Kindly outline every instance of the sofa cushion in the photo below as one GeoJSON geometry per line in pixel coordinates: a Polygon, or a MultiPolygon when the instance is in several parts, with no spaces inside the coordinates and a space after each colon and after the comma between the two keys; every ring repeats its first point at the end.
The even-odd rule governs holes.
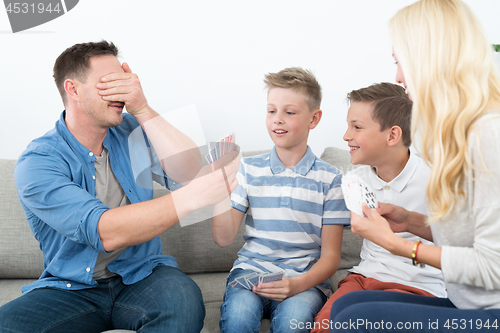
{"type": "Polygon", "coordinates": [[[344,174],[357,167],[351,163],[350,158],[350,153],[346,150],[341,149],[336,147],[327,147],[319,158],[330,164],[338,169],[344,174]]]}
{"type": "Polygon", "coordinates": [[[14,278],[26,279],[39,277],[43,270],[43,255],[36,240],[31,231],[23,210],[18,198],[14,178],[14,168],[17,160],[10,160],[0,159],[0,192],[0,277],[5,279],[14,278]]]}
{"type": "Polygon", "coordinates": [[[160,236],[162,241],[163,249],[163,253],[173,256],[177,261],[181,270],[187,274],[198,273],[221,272],[228,273],[237,257],[237,253],[244,243],[242,234],[244,229],[242,225],[236,238],[233,244],[225,248],[221,248],[213,242],[211,231],[211,221],[207,220],[202,222],[182,227],[178,223],[160,236]]]}
{"type": "MultiPolygon", "coordinates": [[[[202,222],[181,227],[179,223],[161,235],[163,247],[163,253],[173,256],[177,261],[181,270],[187,274],[213,272],[228,272],[237,258],[237,253],[244,243],[243,239],[244,223],[241,224],[239,232],[233,244],[225,248],[221,248],[213,242],[211,235],[211,224],[210,217],[214,207],[206,207],[194,213],[187,218],[202,222]]],[[[339,271],[350,269],[360,261],[359,254],[362,243],[362,239],[352,233],[347,225],[344,230],[341,260],[339,271]]],[[[356,167],[351,164],[349,152],[335,147],[330,147],[325,149],[320,158],[334,166],[344,173],[356,167]]],[[[163,188],[155,187],[155,198],[169,192],[163,188]]],[[[254,156],[268,151],[257,151],[243,152],[243,156],[254,156]]],[[[338,276],[345,276],[345,272],[339,272],[338,276]]],[[[336,288],[336,283],[332,286],[336,288]]]]}

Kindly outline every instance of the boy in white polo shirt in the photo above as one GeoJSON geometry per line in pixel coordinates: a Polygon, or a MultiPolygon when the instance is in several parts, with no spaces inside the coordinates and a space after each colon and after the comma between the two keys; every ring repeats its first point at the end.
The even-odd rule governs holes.
{"type": "Polygon", "coordinates": [[[341,189],[341,172],[315,156],[307,144],[309,131],[317,126],[322,116],[320,108],[321,88],[311,72],[298,68],[288,68],[276,73],[270,73],[265,77],[268,93],[266,126],[275,146],[271,152],[262,155],[243,158],[238,175],[239,186],[231,195],[231,211],[217,215],[217,206],[212,223],[213,240],[222,247],[233,243],[245,212],[247,213],[244,238],[246,243],[240,251],[229,276],[221,312],[220,332],[258,332],[262,318],[270,318],[272,332],[307,332],[312,325],[314,317],[326,301],[330,286],[328,278],[335,272],[339,265],[343,226],[349,224],[350,214],[345,205],[341,189]],[[235,279],[251,272],[280,272],[284,272],[283,280],[258,284],[250,290],[231,286],[235,279]]]}
{"type": "MultiPolygon", "coordinates": [[[[389,83],[381,83],[350,92],[347,98],[351,104],[347,116],[348,128],[344,136],[350,148],[352,164],[364,164],[351,172],[363,179],[374,191],[378,202],[389,203],[427,215],[426,185],[430,170],[426,164],[409,149],[411,142],[411,115],[412,103],[401,86],[389,83]]],[[[314,328],[311,332],[330,332],[330,311],[334,301],[349,292],[359,290],[389,290],[429,296],[447,297],[441,271],[430,266],[422,267],[413,266],[411,259],[394,255],[381,247],[365,239],[361,251],[361,263],[350,270],[351,274],[339,282],[338,288],[315,318],[314,328]]],[[[419,238],[409,233],[399,233],[400,236],[413,242],[419,238]]],[[[433,244],[426,240],[421,239],[422,243],[433,244]]]]}

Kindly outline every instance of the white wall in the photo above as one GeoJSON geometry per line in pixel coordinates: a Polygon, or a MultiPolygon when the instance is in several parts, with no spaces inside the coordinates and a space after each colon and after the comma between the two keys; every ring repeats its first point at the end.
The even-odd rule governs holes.
{"type": "MultiPolygon", "coordinates": [[[[76,43],[106,39],[114,42],[120,48],[123,61],[127,61],[140,78],[150,105],[161,113],[191,104],[196,104],[207,140],[215,140],[231,132],[237,133],[237,141],[244,150],[266,149],[273,146],[264,126],[266,97],[262,81],[265,73],[277,71],[290,66],[301,66],[314,72],[323,88],[323,118],[319,126],[311,132],[309,144],[318,155],[328,146],[347,147],[341,138],[345,130],[346,95],[349,91],[380,81],[394,82],[395,71],[388,31],[388,21],[397,10],[415,1],[412,0],[262,0],[244,1],[214,0],[210,1],[194,0],[81,0],[75,8],[62,17],[24,32],[12,34],[5,10],[0,9],[0,111],[0,158],[15,159],[32,139],[51,129],[64,108],[52,78],[52,66],[57,56],[66,48],[76,43]]],[[[500,43],[499,13],[500,0],[467,0],[482,22],[492,43],[500,43]]]]}

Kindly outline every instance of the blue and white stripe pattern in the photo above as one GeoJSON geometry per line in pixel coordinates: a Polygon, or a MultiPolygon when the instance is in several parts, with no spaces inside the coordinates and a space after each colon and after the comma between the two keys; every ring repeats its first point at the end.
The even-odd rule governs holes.
{"type": "MultiPolygon", "coordinates": [[[[341,172],[329,164],[317,158],[308,146],[306,154],[294,168],[287,169],[280,160],[275,148],[270,152],[262,155],[243,158],[238,174],[239,185],[231,196],[232,207],[247,213],[244,237],[246,243],[238,253],[238,258],[233,265],[233,269],[238,268],[264,272],[275,272],[284,270],[287,277],[293,277],[306,273],[320,257],[321,247],[321,233],[322,225],[338,224],[348,225],[350,221],[350,213],[345,205],[341,188],[341,172]]],[[[320,286],[325,292],[329,285],[328,280],[320,286]]]]}

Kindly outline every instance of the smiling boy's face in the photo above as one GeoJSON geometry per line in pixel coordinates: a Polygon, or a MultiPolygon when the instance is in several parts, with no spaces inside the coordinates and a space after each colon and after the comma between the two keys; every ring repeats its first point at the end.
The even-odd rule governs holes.
{"type": "Polygon", "coordinates": [[[291,89],[276,87],[269,89],[268,98],[266,124],[267,130],[277,149],[296,150],[306,150],[309,130],[315,127],[318,123],[314,121],[315,114],[320,110],[310,111],[303,93],[291,89]]]}
{"type": "Polygon", "coordinates": [[[373,105],[369,102],[352,102],[347,115],[347,119],[348,127],[343,138],[349,145],[351,157],[351,163],[356,165],[361,164],[373,166],[378,166],[379,162],[385,157],[387,144],[387,140],[390,134],[390,128],[380,132],[380,124],[372,119],[373,105]]]}

